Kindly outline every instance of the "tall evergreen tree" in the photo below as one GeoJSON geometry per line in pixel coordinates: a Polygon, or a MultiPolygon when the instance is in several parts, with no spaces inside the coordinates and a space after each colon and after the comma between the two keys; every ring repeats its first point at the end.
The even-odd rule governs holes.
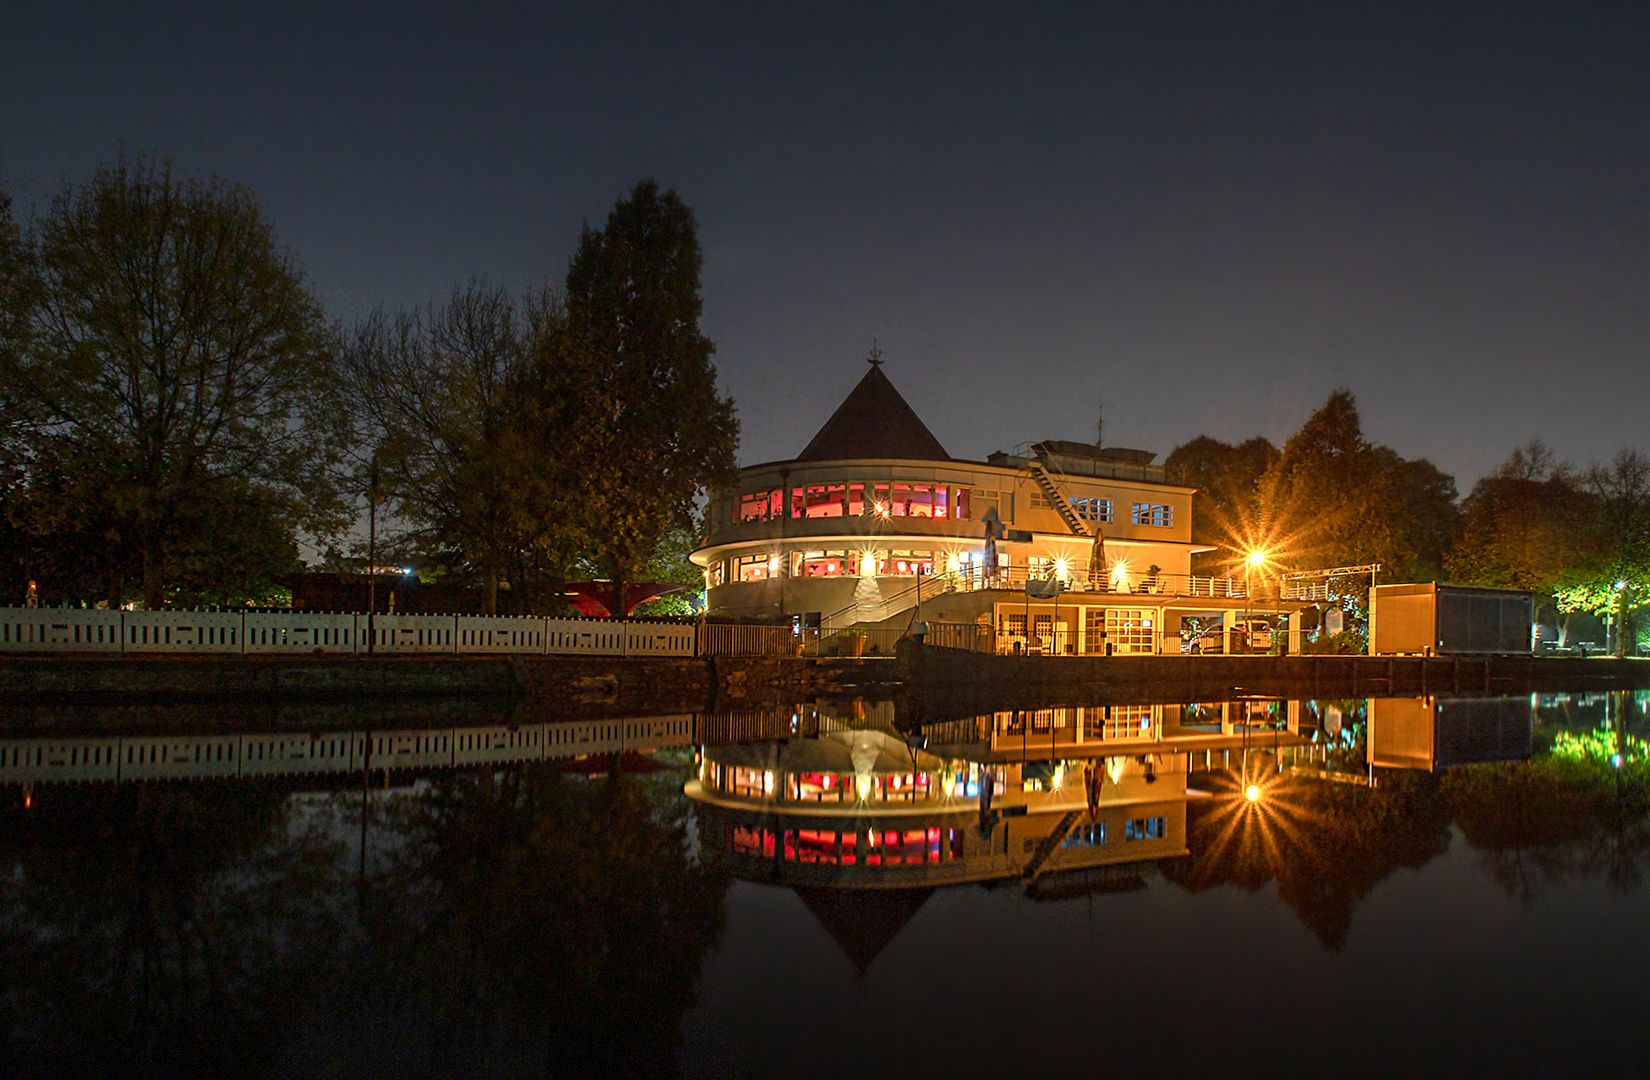
{"type": "Polygon", "coordinates": [[[623,592],[672,529],[690,526],[695,498],[704,488],[732,481],[738,430],[732,400],[718,396],[712,359],[714,345],[700,328],[702,256],[693,213],[676,194],[648,178],[617,203],[602,230],[585,229],[567,275],[567,308],[572,327],[588,347],[593,397],[585,421],[592,437],[583,441],[586,482],[584,513],[593,554],[612,582],[615,615],[623,614],[623,592]]]}

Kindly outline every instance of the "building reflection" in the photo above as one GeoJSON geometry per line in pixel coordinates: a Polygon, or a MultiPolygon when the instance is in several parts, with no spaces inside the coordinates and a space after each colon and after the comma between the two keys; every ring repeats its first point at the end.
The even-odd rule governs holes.
{"type": "Polygon", "coordinates": [[[1011,881],[1030,883],[1067,874],[1186,856],[1186,806],[1209,795],[1188,782],[1195,769],[1223,768],[1256,752],[1295,748],[1306,761],[1313,752],[1312,738],[1301,730],[1301,702],[1239,700],[1206,706],[1146,705],[1077,706],[1005,711],[935,723],[909,734],[896,727],[891,704],[814,705],[776,716],[768,737],[702,745],[687,795],[699,804],[701,841],[742,877],[808,888],[849,889],[921,889],[968,882],[1011,881]]]}

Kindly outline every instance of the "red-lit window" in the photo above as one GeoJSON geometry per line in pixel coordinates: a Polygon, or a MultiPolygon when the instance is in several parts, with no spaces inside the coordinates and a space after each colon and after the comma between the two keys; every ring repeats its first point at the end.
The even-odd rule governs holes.
{"type": "Polygon", "coordinates": [[[837,833],[814,830],[800,830],[795,835],[796,857],[799,862],[806,863],[837,862],[838,838],[837,833]]]}
{"type": "Polygon", "coordinates": [[[956,497],[955,518],[965,520],[971,518],[971,493],[969,488],[958,488],[955,492],[956,497]]]}
{"type": "Polygon", "coordinates": [[[831,484],[827,485],[813,485],[793,491],[793,516],[804,516],[808,518],[821,518],[842,517],[847,515],[849,502],[847,484],[831,484]]]}
{"type": "Polygon", "coordinates": [[[782,492],[777,490],[745,494],[741,497],[736,512],[735,524],[768,520],[772,517],[778,517],[778,511],[782,504],[782,492]]]}

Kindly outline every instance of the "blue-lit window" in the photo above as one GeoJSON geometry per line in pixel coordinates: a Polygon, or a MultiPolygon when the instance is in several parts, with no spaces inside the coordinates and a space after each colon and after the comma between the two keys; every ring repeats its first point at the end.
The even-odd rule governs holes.
{"type": "Polygon", "coordinates": [[[1133,503],[1131,519],[1133,524],[1163,527],[1173,527],[1173,507],[1169,505],[1142,503],[1133,503]]]}
{"type": "Polygon", "coordinates": [[[1106,843],[1105,823],[1097,822],[1075,826],[1067,835],[1062,843],[1062,848],[1074,848],[1100,845],[1106,843]]]}
{"type": "Polygon", "coordinates": [[[1125,837],[1126,841],[1154,839],[1162,839],[1166,833],[1166,822],[1163,816],[1143,819],[1133,819],[1126,822],[1125,837]]]}
{"type": "Polygon", "coordinates": [[[1094,522],[1111,523],[1113,519],[1111,499],[1085,498],[1072,499],[1072,504],[1078,517],[1082,520],[1094,522]]]}

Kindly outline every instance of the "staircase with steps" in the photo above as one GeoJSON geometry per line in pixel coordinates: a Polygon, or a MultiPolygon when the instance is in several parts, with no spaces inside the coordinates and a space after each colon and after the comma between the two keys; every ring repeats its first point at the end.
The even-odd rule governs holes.
{"type": "Polygon", "coordinates": [[[1080,816],[1080,811],[1073,810],[1066,813],[1037,847],[1021,872],[1021,880],[1030,881],[1035,879],[1046,862],[1064,841],[1076,819],[1080,816]]]}
{"type": "Polygon", "coordinates": [[[1051,505],[1057,510],[1073,535],[1085,536],[1089,535],[1089,529],[1077,515],[1071,504],[1054,480],[1040,463],[1033,461],[1029,463],[1029,471],[1051,505]]]}

